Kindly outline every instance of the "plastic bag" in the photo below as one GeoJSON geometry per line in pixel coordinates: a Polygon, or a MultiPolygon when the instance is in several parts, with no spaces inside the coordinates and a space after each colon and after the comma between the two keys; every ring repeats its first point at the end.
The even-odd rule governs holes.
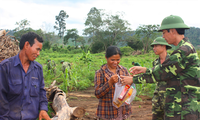
{"type": "MultiPolygon", "coordinates": [[[[129,98],[125,100],[125,103],[129,105],[134,99],[136,95],[136,93],[137,93],[135,84],[132,84],[131,86],[133,91],[132,92],[132,93],[129,98]]],[[[131,87],[129,90],[130,92],[131,87]]]]}
{"type": "Polygon", "coordinates": [[[136,95],[136,88],[134,83],[131,85],[123,85],[123,87],[120,81],[120,76],[119,79],[117,83],[115,83],[115,91],[113,99],[113,106],[117,107],[115,108],[120,108],[118,107],[123,106],[127,104],[129,105],[134,99],[136,95]]]}

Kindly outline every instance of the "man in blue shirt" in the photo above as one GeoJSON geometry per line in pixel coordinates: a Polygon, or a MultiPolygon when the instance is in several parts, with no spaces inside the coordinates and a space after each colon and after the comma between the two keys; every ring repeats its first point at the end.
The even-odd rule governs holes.
{"type": "Polygon", "coordinates": [[[25,34],[21,37],[20,44],[20,52],[16,56],[6,59],[0,63],[0,120],[36,120],[39,115],[39,120],[45,119],[46,120],[50,120],[50,118],[47,113],[48,109],[48,102],[46,96],[46,92],[44,89],[44,83],[42,65],[35,61],[34,61],[39,55],[42,48],[43,38],[32,32],[30,32],[25,34]]]}

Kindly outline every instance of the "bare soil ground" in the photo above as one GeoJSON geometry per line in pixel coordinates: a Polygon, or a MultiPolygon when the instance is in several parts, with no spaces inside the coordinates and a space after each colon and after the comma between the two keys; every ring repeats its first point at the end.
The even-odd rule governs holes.
{"type": "MultiPolygon", "coordinates": [[[[67,101],[70,107],[76,107],[74,106],[83,107],[86,111],[86,112],[82,119],[81,117],[79,120],[96,120],[96,118],[95,114],[98,103],[98,99],[95,97],[94,92],[94,87],[92,87],[86,90],[73,92],[69,92],[67,95],[67,101]]],[[[139,97],[143,100],[141,101],[133,101],[131,104],[133,112],[131,116],[130,115],[130,120],[150,120],[152,119],[151,108],[152,110],[151,99],[149,97],[145,96],[137,96],[139,97]]]]}

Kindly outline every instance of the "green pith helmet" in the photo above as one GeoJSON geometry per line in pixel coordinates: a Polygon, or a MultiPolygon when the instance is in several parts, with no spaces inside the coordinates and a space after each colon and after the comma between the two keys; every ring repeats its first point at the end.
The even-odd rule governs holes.
{"type": "Polygon", "coordinates": [[[177,28],[189,29],[190,27],[187,26],[184,22],[181,17],[173,15],[171,15],[169,16],[164,18],[161,24],[161,26],[159,30],[157,31],[161,32],[163,30],[177,28]]]}
{"type": "Polygon", "coordinates": [[[61,60],[60,63],[64,62],[64,60],[61,60]]]}
{"type": "Polygon", "coordinates": [[[132,62],[132,65],[137,66],[142,66],[137,62],[132,62]]]}
{"type": "Polygon", "coordinates": [[[51,61],[51,59],[47,59],[47,61],[51,61]]]}
{"type": "Polygon", "coordinates": [[[166,49],[171,49],[171,45],[169,45],[163,37],[157,37],[153,42],[151,45],[151,47],[154,47],[154,45],[166,45],[166,49]]]}

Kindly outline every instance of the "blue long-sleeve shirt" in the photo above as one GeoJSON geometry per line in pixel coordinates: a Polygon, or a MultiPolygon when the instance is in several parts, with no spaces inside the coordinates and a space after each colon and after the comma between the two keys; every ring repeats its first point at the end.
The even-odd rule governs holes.
{"type": "Polygon", "coordinates": [[[39,110],[43,110],[48,111],[48,102],[46,96],[46,92],[44,89],[44,83],[42,67],[39,63],[35,61],[31,61],[31,62],[28,70],[26,74],[19,58],[19,54],[15,56],[5,60],[0,63],[0,120],[35,120],[37,119],[39,114],[39,110]]]}

